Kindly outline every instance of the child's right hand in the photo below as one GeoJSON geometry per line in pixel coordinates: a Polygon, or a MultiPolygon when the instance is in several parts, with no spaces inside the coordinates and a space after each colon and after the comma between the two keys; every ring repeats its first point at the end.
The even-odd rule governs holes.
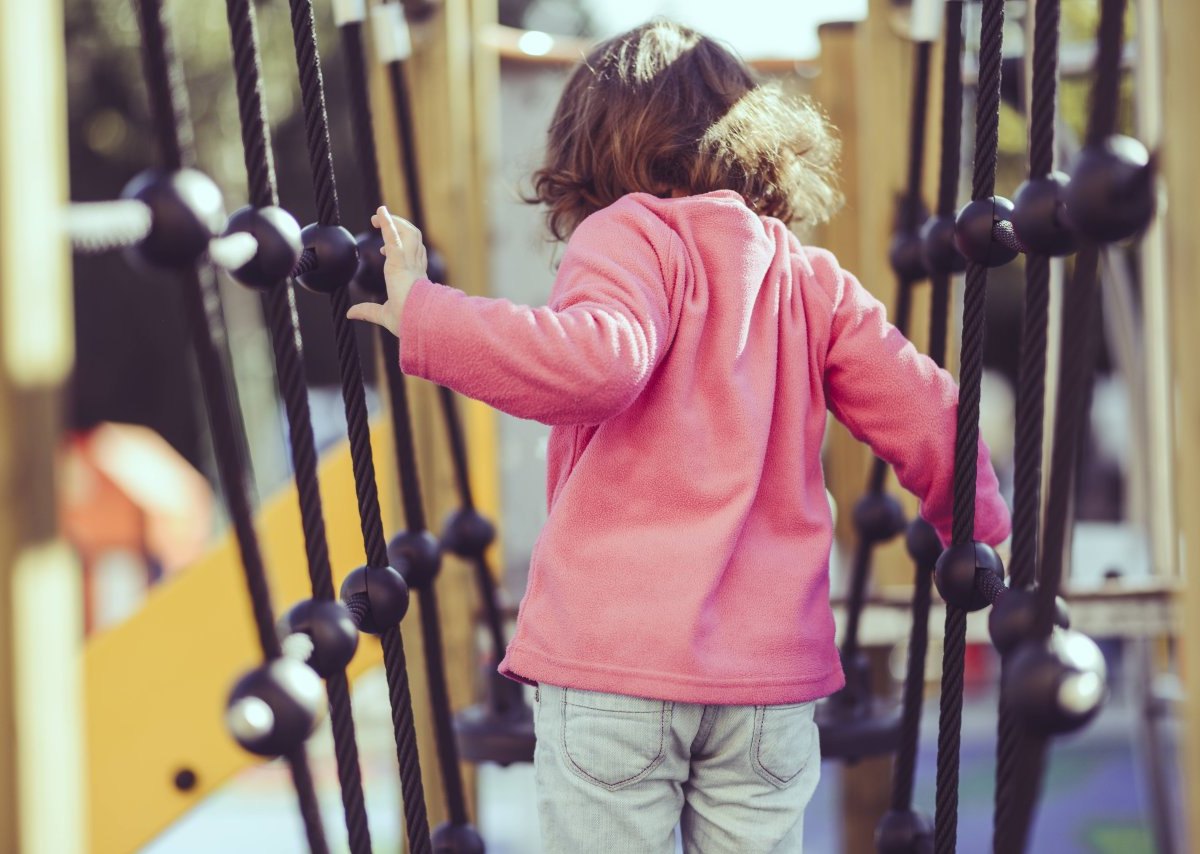
{"type": "Polygon", "coordinates": [[[367,321],[381,326],[398,337],[403,308],[413,284],[427,274],[427,253],[423,244],[421,232],[411,223],[390,213],[385,206],[380,206],[371,219],[371,224],[382,231],[384,243],[380,250],[385,256],[384,273],[387,290],[387,300],[382,304],[367,302],[352,306],[346,315],[349,319],[367,321]]]}

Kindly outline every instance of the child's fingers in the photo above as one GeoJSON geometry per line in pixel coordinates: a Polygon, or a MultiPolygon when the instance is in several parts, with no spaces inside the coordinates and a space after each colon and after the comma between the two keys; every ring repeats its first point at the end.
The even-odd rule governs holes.
{"type": "Polygon", "coordinates": [[[356,320],[370,322],[387,328],[387,317],[383,307],[379,304],[366,302],[354,305],[347,311],[347,319],[356,320]]]}
{"type": "Polygon", "coordinates": [[[403,250],[404,244],[400,232],[396,224],[396,218],[391,215],[385,206],[380,206],[377,211],[377,215],[373,219],[377,220],[376,225],[381,231],[385,244],[394,246],[403,250]]]}

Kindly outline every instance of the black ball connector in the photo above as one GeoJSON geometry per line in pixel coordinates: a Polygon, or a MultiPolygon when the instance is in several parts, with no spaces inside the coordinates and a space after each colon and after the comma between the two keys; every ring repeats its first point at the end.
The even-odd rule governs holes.
{"type": "Polygon", "coordinates": [[[188,168],[174,171],[151,169],[139,173],[122,190],[121,198],[138,200],[150,208],[151,228],[145,238],[132,250],[137,257],[154,266],[170,268],[186,268],[196,263],[207,250],[211,240],[224,223],[224,206],[220,190],[208,176],[197,170],[188,168]]]}
{"type": "Polygon", "coordinates": [[[1104,656],[1095,642],[1082,633],[1072,630],[1057,629],[1046,641],[1035,640],[1022,643],[1009,656],[1003,677],[1005,694],[1023,722],[1035,735],[1049,736],[1076,731],[1093,719],[1102,706],[1107,694],[1106,682],[1107,674],[1104,656]]]}
{"type": "Polygon", "coordinates": [[[919,568],[932,571],[943,551],[942,543],[934,527],[918,515],[908,526],[905,539],[908,553],[919,568]]]}
{"type": "Polygon", "coordinates": [[[903,532],[907,523],[903,510],[898,500],[886,493],[869,493],[860,498],[854,507],[852,517],[855,528],[861,538],[872,543],[883,543],[903,532]]]}
{"type": "Polygon", "coordinates": [[[444,822],[433,829],[431,840],[434,854],[484,854],[486,847],[482,838],[477,830],[468,824],[453,824],[449,822],[444,822]]]}
{"type": "Polygon", "coordinates": [[[386,297],[386,282],[384,276],[384,266],[386,259],[382,253],[383,239],[380,231],[372,230],[358,234],[356,238],[358,258],[353,284],[358,296],[366,300],[383,301],[386,297]]]}
{"type": "Polygon", "coordinates": [[[359,633],[349,612],[344,605],[336,601],[307,599],[297,603],[281,618],[278,629],[280,637],[287,652],[289,636],[304,635],[311,641],[308,653],[302,660],[324,679],[345,669],[353,658],[357,649],[359,633]]]}
{"type": "MultiPolygon", "coordinates": [[[[1003,655],[1009,653],[1023,642],[1034,639],[1038,611],[1037,596],[1034,590],[1022,588],[1012,588],[997,600],[988,617],[989,633],[994,647],[1003,655]]],[[[1070,626],[1069,612],[1065,601],[1060,597],[1056,597],[1055,625],[1065,629],[1070,626]]]]}
{"type": "Polygon", "coordinates": [[[341,226],[312,224],[301,231],[301,242],[306,251],[310,250],[316,255],[313,268],[297,276],[297,281],[307,289],[316,293],[331,294],[348,285],[355,275],[358,265],[358,252],[356,240],[350,232],[341,226]]]}
{"type": "Polygon", "coordinates": [[[933,854],[933,822],[927,815],[910,810],[890,810],[885,813],[876,829],[875,842],[877,854],[933,854]]]}
{"type": "Polygon", "coordinates": [[[981,586],[977,577],[978,573],[991,573],[1002,581],[1004,577],[1003,563],[994,549],[985,543],[976,542],[953,545],[946,549],[936,562],[934,580],[939,593],[946,602],[955,607],[968,611],[978,611],[988,606],[991,602],[981,591],[981,586]]]}
{"type": "Polygon", "coordinates": [[[340,596],[358,629],[369,634],[378,635],[398,624],[407,612],[409,604],[409,590],[401,571],[390,566],[380,567],[361,566],[349,573],[343,582],[340,591],[340,596]]]}
{"type": "Polygon", "coordinates": [[[403,531],[395,536],[388,544],[388,555],[392,565],[398,567],[410,589],[421,589],[433,583],[440,569],[441,561],[441,550],[437,539],[428,531],[403,531]]]}
{"type": "Polygon", "coordinates": [[[286,279],[296,265],[302,251],[300,226],[289,212],[278,206],[258,208],[247,206],[235,211],[228,220],[223,234],[248,233],[255,238],[257,245],[255,256],[246,264],[230,273],[236,280],[249,287],[266,290],[286,279]]]}
{"type": "Polygon", "coordinates": [[[1058,257],[1072,254],[1078,246],[1077,237],[1068,224],[1066,217],[1065,198],[1070,178],[1059,170],[1042,177],[1030,179],[1021,184],[1014,196],[1012,216],[1011,220],[1014,232],[1021,243],[1030,253],[1058,257]]]}
{"type": "Polygon", "coordinates": [[[923,280],[928,274],[924,254],[924,244],[919,234],[911,231],[899,231],[893,235],[889,246],[888,257],[892,269],[901,281],[913,283],[923,280]]]}
{"type": "Polygon", "coordinates": [[[966,258],[978,264],[989,267],[1003,266],[1013,260],[1020,253],[997,242],[993,237],[993,229],[996,223],[1003,221],[1012,221],[1013,203],[1002,196],[992,196],[971,201],[961,208],[955,220],[955,245],[966,258]]]}
{"type": "Polygon", "coordinates": [[[443,527],[441,545],[444,550],[467,559],[475,559],[481,557],[494,540],[496,533],[494,525],[475,510],[463,508],[455,511],[448,517],[443,527]]]}
{"type": "Polygon", "coordinates": [[[923,258],[926,269],[933,275],[962,273],[966,268],[967,260],[959,250],[955,242],[955,219],[947,214],[928,218],[920,230],[923,258]]]}
{"type": "Polygon", "coordinates": [[[1103,243],[1121,241],[1132,237],[1145,229],[1153,217],[1155,204],[1154,170],[1149,153],[1143,144],[1129,136],[1111,135],[1098,144],[1088,144],[1075,156],[1070,169],[1071,178],[1066,193],[1067,216],[1071,226],[1088,239],[1103,243]]]}
{"type": "Polygon", "coordinates": [[[225,717],[227,726],[237,742],[246,750],[259,756],[274,757],[288,754],[300,747],[314,729],[322,706],[323,693],[319,677],[310,667],[294,659],[283,657],[251,670],[236,683],[228,698],[225,717]]]}

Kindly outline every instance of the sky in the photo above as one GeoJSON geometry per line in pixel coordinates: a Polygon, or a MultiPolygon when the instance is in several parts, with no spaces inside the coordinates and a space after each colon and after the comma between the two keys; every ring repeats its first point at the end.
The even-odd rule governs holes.
{"type": "Polygon", "coordinates": [[[639,24],[656,15],[669,17],[729,43],[745,58],[802,58],[815,56],[819,50],[816,28],[819,23],[829,20],[857,20],[865,17],[867,0],[731,0],[588,0],[588,6],[600,37],[616,34],[639,24]]]}

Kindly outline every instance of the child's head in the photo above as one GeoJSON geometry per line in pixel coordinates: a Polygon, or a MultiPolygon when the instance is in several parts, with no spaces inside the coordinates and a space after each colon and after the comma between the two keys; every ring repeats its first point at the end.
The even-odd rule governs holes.
{"type": "Polygon", "coordinates": [[[550,230],[557,239],[565,239],[585,217],[633,191],[663,196],[699,194],[722,189],[737,191],[755,212],[788,221],[825,221],[841,201],[834,182],[838,141],[821,112],[809,101],[788,99],[775,85],[758,85],[744,63],[719,43],[675,22],[656,20],[598,45],[568,80],[549,131],[545,164],[533,176],[535,201],[547,204],[550,230]]]}

